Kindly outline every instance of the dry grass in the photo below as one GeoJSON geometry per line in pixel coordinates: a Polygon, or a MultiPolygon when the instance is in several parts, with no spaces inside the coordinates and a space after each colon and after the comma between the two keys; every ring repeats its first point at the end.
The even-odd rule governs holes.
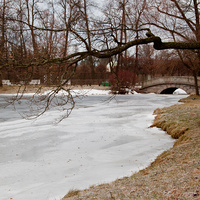
{"type": "Polygon", "coordinates": [[[97,199],[102,200],[117,199],[121,200],[136,199],[157,199],[161,200],[182,199],[188,200],[193,199],[200,199],[200,97],[192,96],[181,101],[185,104],[170,106],[172,107],[156,110],[156,117],[153,126],[157,126],[167,131],[173,138],[178,138],[174,145],[174,147],[158,156],[156,160],[149,167],[134,174],[130,177],[123,178],[109,184],[105,184],[90,188],[86,190],[80,191],[76,194],[64,197],[63,200],[70,199],[70,200],[77,199],[81,200],[86,199],[97,199]]]}
{"type": "Polygon", "coordinates": [[[74,196],[78,196],[80,191],[78,190],[70,190],[67,195],[66,194],[64,198],[69,198],[74,196]]]}
{"type": "Polygon", "coordinates": [[[43,92],[47,90],[52,89],[51,87],[41,86],[37,85],[33,86],[34,85],[20,86],[9,86],[5,85],[2,87],[0,87],[0,94],[9,94],[24,93],[30,93],[43,92]]]}
{"type": "MultiPolygon", "coordinates": [[[[1,87],[0,88],[0,94],[8,94],[25,93],[43,93],[43,92],[48,90],[52,90],[56,89],[56,87],[43,85],[32,85],[20,86],[14,85],[16,86],[9,86],[5,85],[1,87]]],[[[85,85],[81,86],[77,85],[72,85],[70,86],[63,87],[66,89],[74,89],[78,90],[85,89],[89,89],[106,90],[110,90],[110,87],[107,87],[95,85],[88,86],[90,85],[85,85]]]]}

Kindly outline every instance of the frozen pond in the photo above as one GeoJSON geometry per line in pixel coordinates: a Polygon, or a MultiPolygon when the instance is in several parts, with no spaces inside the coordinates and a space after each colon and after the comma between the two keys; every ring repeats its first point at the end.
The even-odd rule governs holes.
{"type": "MultiPolygon", "coordinates": [[[[70,189],[82,189],[93,185],[112,181],[118,178],[129,175],[147,166],[163,151],[172,147],[174,141],[165,133],[155,128],[148,128],[152,123],[154,117],[152,114],[156,108],[167,106],[174,104],[184,96],[176,95],[134,94],[136,95],[118,96],[111,101],[104,101],[109,99],[107,95],[101,95],[89,96],[78,103],[76,107],[69,118],[65,119],[57,125],[53,123],[60,113],[60,111],[56,110],[49,111],[37,120],[26,120],[21,118],[19,114],[12,109],[12,107],[8,107],[0,112],[0,192],[1,200],[6,200],[10,199],[17,200],[52,200],[59,199],[65,195],[70,189]]],[[[21,110],[25,109],[23,102],[19,105],[21,110]]],[[[1,103],[5,96],[0,96],[1,103]]]]}

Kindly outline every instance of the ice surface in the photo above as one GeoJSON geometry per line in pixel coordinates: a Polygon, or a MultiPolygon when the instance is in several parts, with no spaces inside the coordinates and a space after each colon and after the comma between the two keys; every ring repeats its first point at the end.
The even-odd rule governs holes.
{"type": "MultiPolygon", "coordinates": [[[[10,106],[0,112],[0,200],[6,200],[10,199],[17,200],[51,200],[60,199],[71,189],[83,189],[95,184],[99,184],[112,181],[118,178],[129,175],[149,165],[161,152],[172,147],[174,140],[168,135],[156,128],[148,128],[151,124],[154,118],[152,114],[154,109],[174,104],[183,96],[179,95],[160,95],[150,94],[144,95],[140,94],[120,96],[116,96],[111,102],[108,95],[98,95],[96,90],[94,95],[89,95],[85,98],[77,102],[76,107],[70,116],[57,125],[53,124],[62,112],[56,109],[46,112],[43,116],[36,120],[28,120],[22,119],[18,113],[10,106]]],[[[27,110],[26,105],[22,102],[17,109],[22,110],[27,110]]],[[[5,95],[0,95],[0,103],[4,102],[5,95]]]]}

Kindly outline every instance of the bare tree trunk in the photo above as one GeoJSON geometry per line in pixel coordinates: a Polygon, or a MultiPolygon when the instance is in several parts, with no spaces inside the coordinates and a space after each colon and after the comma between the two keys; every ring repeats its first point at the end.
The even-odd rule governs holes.
{"type": "Polygon", "coordinates": [[[64,13],[63,11],[64,16],[63,17],[65,24],[66,31],[65,34],[65,41],[64,46],[63,57],[65,57],[67,55],[68,47],[69,29],[69,27],[71,23],[72,8],[73,4],[72,6],[72,1],[70,0],[69,5],[70,8],[69,13],[70,13],[68,19],[67,16],[67,2],[68,1],[64,0],[62,7],[63,6],[64,13]]]}
{"type": "Polygon", "coordinates": [[[20,33],[20,62],[22,63],[24,61],[24,57],[25,59],[27,55],[25,42],[24,37],[23,22],[22,24],[23,18],[23,14],[22,1],[20,0],[19,5],[20,3],[19,8],[20,6],[19,15],[20,23],[19,21],[20,33]]]}
{"type": "Polygon", "coordinates": [[[26,0],[27,14],[28,22],[27,22],[31,32],[32,43],[33,47],[34,56],[38,55],[38,50],[37,45],[36,38],[33,26],[34,26],[35,16],[36,12],[35,14],[35,0],[33,0],[31,7],[31,14],[30,11],[29,0],[26,0]]]}
{"type": "MultiPolygon", "coordinates": [[[[135,52],[136,50],[135,55],[135,69],[139,69],[139,49],[138,45],[136,45],[135,52]]],[[[135,34],[137,34],[136,37],[136,39],[139,39],[138,32],[135,34]]],[[[139,71],[140,71],[141,70],[139,70],[139,71]]]]}
{"type": "MultiPolygon", "coordinates": [[[[84,14],[87,32],[88,43],[88,47],[89,49],[87,50],[91,51],[92,50],[91,37],[90,33],[89,22],[87,10],[87,4],[86,0],[84,0],[84,14]]],[[[92,56],[89,56],[89,64],[91,71],[91,78],[94,79],[95,77],[94,63],[93,58],[92,56]]]]}
{"type": "MultiPolygon", "coordinates": [[[[184,66],[190,70],[190,72],[191,70],[194,78],[194,82],[195,90],[196,95],[199,95],[198,82],[197,76],[198,72],[197,74],[194,65],[193,67],[192,61],[190,61],[191,65],[190,65],[186,62],[185,62],[183,57],[180,51],[178,49],[177,52],[181,61],[184,65],[184,66]]],[[[188,59],[190,60],[189,57],[188,59]]],[[[175,38],[174,39],[175,41],[175,38]]]]}
{"type": "Polygon", "coordinates": [[[0,87],[4,86],[2,84],[2,74],[0,72],[0,87]]]}
{"type": "Polygon", "coordinates": [[[6,4],[5,0],[3,2],[1,17],[1,31],[0,46],[1,62],[5,62],[5,57],[6,59],[5,52],[6,50],[5,45],[6,41],[5,36],[6,38],[5,33],[6,29],[5,25],[6,27],[6,21],[5,17],[6,13],[6,4]]]}
{"type": "MultiPolygon", "coordinates": [[[[126,16],[125,5],[126,7],[125,3],[126,4],[125,0],[122,1],[124,2],[120,2],[121,4],[122,14],[121,23],[120,38],[120,44],[128,42],[127,41],[126,25],[126,16]]],[[[117,75],[120,68],[121,66],[122,68],[122,63],[123,53],[122,53],[118,55],[118,60],[116,73],[117,75]]],[[[125,51],[124,54],[125,62],[127,59],[127,51],[125,51]]]]}
{"type": "MultiPolygon", "coordinates": [[[[199,16],[200,12],[199,14],[198,4],[197,0],[193,0],[194,8],[195,12],[196,24],[195,30],[196,28],[196,38],[199,43],[200,40],[200,20],[199,16]]],[[[195,84],[196,95],[200,96],[199,95],[198,82],[198,71],[196,74],[196,70],[193,70],[193,73],[195,84]]],[[[200,51],[198,51],[198,55],[199,65],[200,68],[200,51]]]]}
{"type": "Polygon", "coordinates": [[[199,97],[200,93],[199,95],[198,81],[197,74],[195,70],[192,70],[194,79],[195,87],[195,91],[196,95],[198,95],[199,97]]]}

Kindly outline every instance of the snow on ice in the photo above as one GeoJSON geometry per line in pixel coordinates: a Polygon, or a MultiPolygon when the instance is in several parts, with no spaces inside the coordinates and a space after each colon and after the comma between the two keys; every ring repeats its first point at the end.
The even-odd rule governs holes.
{"type": "MultiPolygon", "coordinates": [[[[152,114],[154,109],[175,104],[183,96],[179,95],[161,95],[149,94],[121,95],[117,96],[110,101],[108,91],[88,91],[81,91],[88,96],[77,102],[75,108],[69,117],[58,124],[54,125],[54,121],[62,112],[56,109],[50,110],[36,120],[30,120],[22,119],[18,112],[15,111],[12,106],[7,107],[0,112],[0,192],[1,200],[6,200],[10,199],[17,200],[51,200],[60,199],[71,189],[83,189],[95,184],[99,184],[112,181],[118,178],[129,175],[149,165],[161,152],[172,147],[174,140],[162,131],[155,128],[148,128],[152,123],[154,117],[152,114]]],[[[27,108],[23,102],[19,105],[19,110],[23,110],[27,108]]],[[[5,95],[0,95],[0,103],[4,102],[5,95]]]]}

